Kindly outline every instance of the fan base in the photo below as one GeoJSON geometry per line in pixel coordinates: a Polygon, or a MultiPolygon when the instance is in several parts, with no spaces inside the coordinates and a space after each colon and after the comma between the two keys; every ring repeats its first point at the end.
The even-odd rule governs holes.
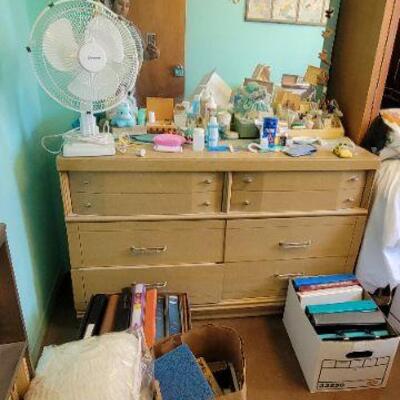
{"type": "Polygon", "coordinates": [[[63,157],[91,157],[108,156],[112,156],[116,154],[116,150],[114,142],[112,135],[108,134],[110,136],[110,140],[106,140],[108,143],[90,143],[84,142],[78,139],[76,140],[69,140],[64,143],[63,148],[63,157]]]}

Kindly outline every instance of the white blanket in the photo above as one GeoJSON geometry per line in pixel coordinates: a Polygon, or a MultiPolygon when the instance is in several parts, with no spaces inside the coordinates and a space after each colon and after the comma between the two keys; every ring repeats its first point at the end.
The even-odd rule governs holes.
{"type": "Polygon", "coordinates": [[[392,289],[400,284],[400,160],[388,160],[383,162],[381,167],[378,173],[375,188],[375,197],[359,258],[356,272],[358,278],[368,291],[373,292],[379,288],[383,288],[390,284],[392,289]]]}

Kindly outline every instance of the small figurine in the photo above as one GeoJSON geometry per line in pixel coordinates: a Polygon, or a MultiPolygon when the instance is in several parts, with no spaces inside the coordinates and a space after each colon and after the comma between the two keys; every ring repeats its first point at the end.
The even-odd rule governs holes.
{"type": "Polygon", "coordinates": [[[136,122],[134,117],[132,116],[129,103],[126,101],[117,106],[116,115],[112,118],[111,123],[112,126],[116,126],[119,128],[132,127],[136,125],[136,122]]]}

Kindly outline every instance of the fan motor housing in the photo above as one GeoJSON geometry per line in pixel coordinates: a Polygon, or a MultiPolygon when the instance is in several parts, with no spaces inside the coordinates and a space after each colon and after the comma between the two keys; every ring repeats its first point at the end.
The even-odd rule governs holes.
{"type": "Polygon", "coordinates": [[[106,54],[102,47],[93,41],[88,43],[87,43],[82,46],[79,51],[79,61],[82,67],[88,71],[93,73],[102,71],[105,67],[107,63],[107,59],[106,54]]]}

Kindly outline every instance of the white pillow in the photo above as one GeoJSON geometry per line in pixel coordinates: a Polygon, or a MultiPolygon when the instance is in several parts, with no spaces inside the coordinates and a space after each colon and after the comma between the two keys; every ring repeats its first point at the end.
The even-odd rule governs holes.
{"type": "Polygon", "coordinates": [[[129,333],[123,332],[109,334],[69,343],[59,346],[51,346],[45,348],[39,362],[36,375],[26,395],[24,400],[136,400],[140,399],[141,373],[141,346],[140,339],[129,333]]]}

